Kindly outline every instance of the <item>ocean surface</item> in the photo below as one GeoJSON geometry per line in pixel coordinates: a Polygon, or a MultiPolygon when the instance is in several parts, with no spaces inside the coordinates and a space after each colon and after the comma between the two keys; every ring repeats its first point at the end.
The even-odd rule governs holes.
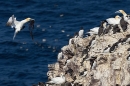
{"type": "MultiPolygon", "coordinates": [[[[47,80],[47,76],[46,74],[48,70],[48,64],[56,63],[57,59],[57,55],[60,50],[63,46],[68,44],[68,42],[69,38],[73,37],[74,33],[79,31],[81,26],[85,29],[85,34],[91,28],[99,26],[101,20],[105,20],[107,18],[113,17],[117,14],[115,14],[115,11],[122,9],[126,11],[126,13],[130,13],[130,0],[0,0],[0,54],[0,86],[33,86],[31,85],[36,84],[39,82],[46,82],[47,80]],[[35,27],[33,31],[34,37],[34,41],[32,41],[28,28],[28,24],[26,24],[26,27],[22,31],[17,34],[15,40],[13,40],[14,30],[10,27],[6,27],[6,23],[9,17],[13,15],[13,14],[16,16],[17,20],[22,20],[28,17],[35,19],[35,27]]],[[[119,14],[118,15],[122,16],[123,15],[119,14]]]]}

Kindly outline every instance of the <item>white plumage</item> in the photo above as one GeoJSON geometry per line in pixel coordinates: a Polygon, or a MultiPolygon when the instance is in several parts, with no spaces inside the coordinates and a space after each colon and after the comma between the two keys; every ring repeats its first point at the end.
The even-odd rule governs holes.
{"type": "Polygon", "coordinates": [[[99,27],[95,27],[91,29],[89,30],[96,33],[98,33],[99,27]]]}
{"type": "Polygon", "coordinates": [[[90,31],[86,33],[90,34],[90,36],[93,35],[97,35],[99,30],[99,27],[95,27],[91,29],[90,30],[90,31]]]}
{"type": "Polygon", "coordinates": [[[86,33],[90,34],[90,36],[99,34],[96,32],[91,31],[86,33]]]}
{"type": "Polygon", "coordinates": [[[64,77],[62,72],[60,77],[58,77],[52,78],[51,81],[47,82],[49,83],[60,84],[61,84],[65,82],[65,77],[64,77]]]}
{"type": "Polygon", "coordinates": [[[124,10],[119,10],[114,13],[122,13],[123,15],[124,20],[127,22],[128,22],[129,18],[129,17],[124,10]]]}
{"type": "Polygon", "coordinates": [[[111,24],[115,25],[120,23],[121,17],[117,15],[117,16],[114,17],[116,18],[109,18],[105,20],[109,23],[107,24],[111,24]]]}
{"type": "Polygon", "coordinates": [[[59,61],[61,58],[62,60],[63,54],[62,52],[59,52],[57,57],[59,61]]]}
{"type": "MultiPolygon", "coordinates": [[[[13,37],[13,41],[17,33],[23,29],[24,28],[24,24],[28,22],[33,20],[34,22],[34,19],[28,18],[25,19],[21,21],[17,21],[16,18],[16,16],[15,18],[13,14],[8,20],[7,22],[7,26],[10,26],[15,29],[14,36],[13,37]]],[[[32,34],[31,33],[31,35],[32,35],[32,34]]]]}
{"type": "Polygon", "coordinates": [[[77,37],[83,38],[84,30],[83,29],[79,31],[79,36],[77,37]]]}

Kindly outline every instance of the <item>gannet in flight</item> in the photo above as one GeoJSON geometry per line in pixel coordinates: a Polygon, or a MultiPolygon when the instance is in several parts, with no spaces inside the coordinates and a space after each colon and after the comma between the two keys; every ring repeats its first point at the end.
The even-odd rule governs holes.
{"type": "Polygon", "coordinates": [[[25,23],[30,22],[29,26],[30,34],[33,40],[33,35],[32,34],[31,27],[33,30],[34,26],[34,19],[30,18],[27,18],[23,20],[19,21],[16,20],[16,16],[15,18],[13,14],[9,19],[6,25],[9,26],[11,26],[11,28],[14,28],[15,32],[14,31],[13,41],[17,33],[21,31],[23,29],[24,29],[25,26],[24,25],[25,23]]]}

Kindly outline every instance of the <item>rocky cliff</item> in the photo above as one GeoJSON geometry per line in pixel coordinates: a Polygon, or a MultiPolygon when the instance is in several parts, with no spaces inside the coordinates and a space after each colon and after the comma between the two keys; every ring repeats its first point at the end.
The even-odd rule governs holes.
{"type": "MultiPolygon", "coordinates": [[[[110,30],[108,33],[107,33],[100,36],[98,35],[93,35],[82,38],[78,37],[71,38],[68,45],[62,47],[61,50],[60,54],[58,54],[58,58],[56,63],[48,65],[49,71],[47,72],[48,80],[49,81],[53,78],[60,75],[62,73],[63,73],[65,78],[65,82],[59,85],[58,86],[130,86],[130,43],[130,25],[128,25],[126,31],[120,31],[113,34],[110,30]]],[[[57,86],[56,84],[51,84],[51,85],[47,81],[46,86],[57,86]]],[[[45,86],[41,83],[39,83],[39,86],[45,86]]],[[[113,27],[110,28],[113,29],[113,27]]]]}

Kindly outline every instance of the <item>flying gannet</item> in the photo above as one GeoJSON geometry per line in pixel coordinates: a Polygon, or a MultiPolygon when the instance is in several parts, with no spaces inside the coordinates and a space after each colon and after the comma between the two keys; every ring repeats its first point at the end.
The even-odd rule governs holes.
{"type": "Polygon", "coordinates": [[[33,40],[33,37],[31,29],[35,28],[34,27],[34,19],[30,18],[27,18],[23,20],[19,21],[16,20],[16,16],[15,18],[13,14],[8,20],[6,24],[7,26],[11,26],[11,28],[14,28],[15,32],[14,31],[13,41],[17,33],[21,31],[21,30],[25,28],[24,24],[28,22],[30,22],[29,25],[30,34],[33,40]]]}

